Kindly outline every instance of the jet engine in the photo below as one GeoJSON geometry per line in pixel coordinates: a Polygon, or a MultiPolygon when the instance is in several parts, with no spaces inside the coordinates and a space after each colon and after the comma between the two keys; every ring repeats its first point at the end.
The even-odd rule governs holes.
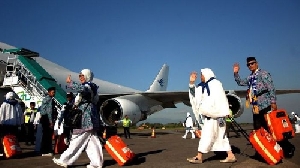
{"type": "Polygon", "coordinates": [[[129,100],[125,99],[113,98],[115,99],[109,99],[105,101],[104,102],[100,107],[100,114],[102,118],[102,119],[107,125],[111,126],[115,125],[115,121],[121,120],[123,116],[127,115],[132,121],[133,123],[137,123],[142,117],[142,113],[138,105],[133,102],[129,100]]]}
{"type": "Polygon", "coordinates": [[[229,93],[225,96],[227,96],[228,102],[231,106],[230,108],[232,111],[232,115],[235,117],[233,118],[237,118],[241,116],[244,110],[244,106],[242,104],[240,97],[237,96],[237,95],[230,93],[229,93]]]}

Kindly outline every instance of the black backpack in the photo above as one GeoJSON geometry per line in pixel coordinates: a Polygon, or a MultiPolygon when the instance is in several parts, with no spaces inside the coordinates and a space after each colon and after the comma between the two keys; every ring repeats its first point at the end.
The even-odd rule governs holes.
{"type": "MultiPolygon", "coordinates": [[[[90,86],[91,90],[92,91],[94,96],[95,96],[97,95],[97,91],[99,87],[99,85],[98,87],[95,83],[89,82],[84,83],[87,84],[90,86]]],[[[82,94],[81,95],[83,99],[88,101],[92,100],[92,96],[90,92],[88,91],[84,91],[80,93],[82,94]]]]}
{"type": "Polygon", "coordinates": [[[78,108],[74,108],[66,109],[64,116],[64,124],[65,126],[70,128],[73,129],[81,129],[82,127],[82,116],[84,111],[86,110],[90,103],[87,103],[83,112],[82,110],[78,108]]]}

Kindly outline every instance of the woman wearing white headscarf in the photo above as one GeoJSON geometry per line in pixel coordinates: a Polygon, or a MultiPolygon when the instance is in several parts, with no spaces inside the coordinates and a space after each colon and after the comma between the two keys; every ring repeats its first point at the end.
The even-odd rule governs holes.
{"type": "Polygon", "coordinates": [[[77,90],[78,92],[77,97],[76,95],[74,104],[77,105],[81,102],[82,98],[88,94],[89,96],[90,101],[95,105],[97,105],[99,97],[97,93],[99,87],[92,82],[93,80],[94,75],[92,71],[88,69],[84,69],[80,72],[79,76],[80,84],[77,83],[73,81],[71,81],[71,76],[68,76],[68,77],[66,82],[70,84],[70,88],[74,90],[77,90]]]}
{"type": "Polygon", "coordinates": [[[190,93],[194,92],[195,97],[191,100],[195,102],[191,102],[192,106],[196,104],[198,106],[193,108],[200,114],[204,117],[204,124],[201,132],[201,136],[207,138],[200,138],[198,148],[198,153],[196,157],[186,159],[191,163],[202,163],[202,155],[211,151],[227,151],[228,155],[226,159],[219,161],[223,163],[236,162],[236,159],[234,155],[231,150],[231,145],[230,147],[229,141],[225,133],[226,127],[225,118],[229,113],[229,108],[228,101],[221,83],[220,81],[216,79],[214,74],[211,69],[206,68],[201,70],[201,83],[196,87],[194,83],[198,75],[194,72],[190,74],[190,93]]]}
{"type": "Polygon", "coordinates": [[[103,167],[103,159],[102,146],[98,137],[96,134],[99,128],[99,115],[95,104],[98,100],[98,96],[97,91],[98,87],[92,82],[93,78],[93,74],[91,70],[87,69],[83,69],[79,75],[80,85],[72,81],[69,75],[66,82],[70,84],[72,88],[78,91],[77,97],[76,95],[75,100],[74,106],[82,110],[83,111],[81,129],[73,129],[73,132],[69,146],[61,155],[59,159],[54,158],[53,161],[58,165],[65,167],[72,165],[78,158],[84,150],[85,150],[90,160],[90,164],[86,166],[88,168],[103,167]]]}

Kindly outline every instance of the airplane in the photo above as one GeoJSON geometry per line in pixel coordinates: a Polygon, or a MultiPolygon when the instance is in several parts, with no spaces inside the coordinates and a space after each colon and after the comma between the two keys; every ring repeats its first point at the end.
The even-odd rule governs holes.
{"type": "MultiPolygon", "coordinates": [[[[164,64],[147,91],[142,91],[123,86],[96,78],[92,81],[99,86],[99,107],[98,109],[103,121],[106,126],[114,126],[116,121],[121,119],[126,115],[131,119],[133,124],[135,124],[141,121],[146,120],[148,116],[166,108],[176,108],[175,104],[180,103],[190,106],[188,88],[184,91],[166,91],[168,82],[169,65],[164,64]]],[[[55,80],[65,92],[75,92],[67,88],[65,80],[68,75],[75,76],[79,74],[41,57],[34,57],[35,61],[45,69],[55,80]]],[[[233,115],[236,118],[242,115],[244,108],[240,99],[246,97],[246,90],[225,90],[229,102],[232,106],[233,115]]],[[[29,102],[34,101],[39,105],[41,102],[41,98],[31,95],[21,87],[13,87],[14,91],[23,102],[29,107],[29,102]]],[[[5,74],[8,55],[0,52],[0,76],[0,86],[5,74]]],[[[300,90],[277,90],[275,94],[300,93],[300,90]]],[[[7,44],[0,42],[0,49],[10,49],[17,48],[7,44]]],[[[0,95],[5,95],[12,88],[2,87],[0,89],[0,95]]]]}
{"type": "MultiPolygon", "coordinates": [[[[122,119],[126,115],[131,119],[133,124],[147,119],[148,116],[165,108],[176,108],[175,103],[188,102],[188,95],[184,92],[166,92],[168,81],[169,65],[164,64],[147,91],[141,91],[106,81],[95,78],[92,81],[99,86],[99,111],[105,124],[110,126],[115,125],[114,121],[122,119]]],[[[78,75],[78,72],[73,72],[61,66],[41,57],[34,57],[35,61],[39,64],[52,76],[65,92],[75,92],[67,87],[66,86],[66,77],[70,74],[75,82],[78,75]]],[[[28,93],[21,87],[14,87],[13,90],[24,103],[28,106],[31,101],[35,101],[38,106],[41,104],[41,99],[28,93]]],[[[7,58],[9,54],[0,53],[0,66],[0,83],[3,83],[4,74],[5,76],[7,58]]],[[[0,42],[0,48],[5,49],[14,49],[15,47],[0,42]]],[[[5,95],[11,88],[2,87],[0,90],[0,95],[5,95]]]]}

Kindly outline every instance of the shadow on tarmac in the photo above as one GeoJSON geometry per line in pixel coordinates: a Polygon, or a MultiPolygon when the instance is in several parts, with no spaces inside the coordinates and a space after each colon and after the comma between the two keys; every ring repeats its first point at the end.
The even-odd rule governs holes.
{"type": "MultiPolygon", "coordinates": [[[[137,153],[134,158],[131,162],[129,162],[125,165],[123,166],[139,165],[145,162],[146,162],[146,157],[147,155],[156,154],[163,152],[163,151],[167,149],[159,149],[161,150],[157,150],[140,153],[137,153]]],[[[115,165],[116,163],[116,161],[112,159],[108,160],[106,160],[104,161],[104,165],[108,166],[115,165]]]]}

